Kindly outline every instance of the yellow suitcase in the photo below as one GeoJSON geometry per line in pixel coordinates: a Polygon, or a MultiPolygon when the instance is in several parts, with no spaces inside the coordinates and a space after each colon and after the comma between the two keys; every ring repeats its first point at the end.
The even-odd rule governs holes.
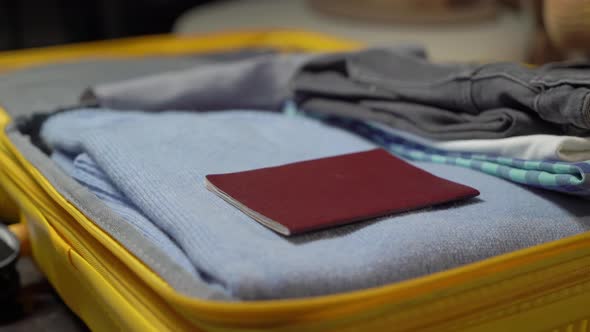
{"type": "MultiPolygon", "coordinates": [[[[590,315],[590,234],[583,234],[499,256],[457,268],[381,287],[321,297],[270,301],[224,302],[190,298],[179,293],[83,214],[54,188],[48,179],[26,159],[6,133],[11,127],[11,117],[2,109],[0,118],[3,133],[0,137],[0,185],[4,190],[1,202],[15,201],[20,209],[20,222],[26,224],[31,238],[33,256],[42,270],[65,302],[93,330],[102,331],[375,331],[588,331],[590,315]]],[[[181,37],[175,36],[155,36],[0,54],[0,72],[44,64],[94,57],[140,57],[150,55],[170,56],[261,47],[279,50],[332,51],[360,47],[356,43],[300,31],[244,31],[211,35],[181,37]]],[[[15,210],[7,203],[6,213],[14,215],[15,210]]]]}

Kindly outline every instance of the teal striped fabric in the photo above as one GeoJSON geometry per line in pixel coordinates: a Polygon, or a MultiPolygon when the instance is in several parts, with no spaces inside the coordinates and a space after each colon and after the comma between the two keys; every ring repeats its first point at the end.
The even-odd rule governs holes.
{"type": "Polygon", "coordinates": [[[367,123],[361,121],[336,117],[329,117],[321,119],[327,123],[351,131],[387,149],[394,154],[410,160],[454,165],[473,169],[518,183],[540,188],[578,195],[590,195],[590,184],[587,176],[590,172],[590,161],[578,162],[573,163],[548,161],[525,160],[492,155],[463,152],[453,152],[437,149],[414,142],[388,131],[384,131],[367,123]]]}

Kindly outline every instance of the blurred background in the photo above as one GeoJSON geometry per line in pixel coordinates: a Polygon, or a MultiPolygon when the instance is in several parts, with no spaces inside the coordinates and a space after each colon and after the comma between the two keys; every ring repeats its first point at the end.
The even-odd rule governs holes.
{"type": "Polygon", "coordinates": [[[169,32],[176,18],[184,11],[209,1],[203,0],[88,0],[81,1],[70,0],[0,0],[0,49],[4,50],[26,48],[96,40],[117,38],[138,35],[169,32]]]}
{"type": "Polygon", "coordinates": [[[224,30],[274,28],[292,28],[312,30],[362,41],[370,45],[409,42],[425,44],[434,60],[470,61],[510,60],[537,63],[583,55],[590,49],[590,11],[589,0],[188,0],[88,0],[84,1],[64,0],[0,0],[0,51],[160,33],[173,33],[188,34],[224,30]]]}

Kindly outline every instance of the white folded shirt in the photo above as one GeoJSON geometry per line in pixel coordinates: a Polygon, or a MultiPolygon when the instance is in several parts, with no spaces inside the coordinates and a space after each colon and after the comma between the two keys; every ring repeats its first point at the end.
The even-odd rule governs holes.
{"type": "Polygon", "coordinates": [[[435,141],[402,131],[396,130],[375,122],[371,122],[370,124],[380,129],[424,145],[438,149],[457,152],[467,152],[487,154],[493,154],[508,157],[529,160],[548,160],[574,162],[581,161],[590,160],[590,138],[586,137],[547,135],[540,134],[534,135],[517,136],[499,139],[479,139],[465,140],[435,141]]]}

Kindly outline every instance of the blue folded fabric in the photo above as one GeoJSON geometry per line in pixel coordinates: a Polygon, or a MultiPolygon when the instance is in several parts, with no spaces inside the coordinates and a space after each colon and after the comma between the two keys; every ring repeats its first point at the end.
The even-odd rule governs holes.
{"type": "Polygon", "coordinates": [[[79,154],[75,159],[56,150],[52,155],[52,159],[77,181],[90,190],[110,208],[128,222],[146,238],[167,253],[172,260],[192,275],[196,275],[197,271],[180,247],[167,235],[159,229],[156,225],[146,218],[136,206],[112,184],[108,177],[99,169],[91,158],[85,153],[79,154]]]}
{"type": "Polygon", "coordinates": [[[503,253],[587,231],[590,227],[590,204],[581,198],[534,190],[468,169],[445,165],[417,162],[413,164],[436,175],[477,188],[481,193],[478,199],[398,215],[288,238],[282,236],[262,226],[205,188],[204,178],[207,174],[239,171],[370,149],[375,146],[354,135],[309,119],[261,112],[175,113],[116,112],[107,110],[81,110],[56,114],[43,125],[42,137],[54,150],[55,158],[67,165],[64,169],[142,231],[150,241],[161,244],[170,256],[182,261],[166,238],[175,244],[199,274],[213,286],[223,288],[230,296],[240,299],[268,299],[319,295],[377,286],[454,267],[503,253]]]}

